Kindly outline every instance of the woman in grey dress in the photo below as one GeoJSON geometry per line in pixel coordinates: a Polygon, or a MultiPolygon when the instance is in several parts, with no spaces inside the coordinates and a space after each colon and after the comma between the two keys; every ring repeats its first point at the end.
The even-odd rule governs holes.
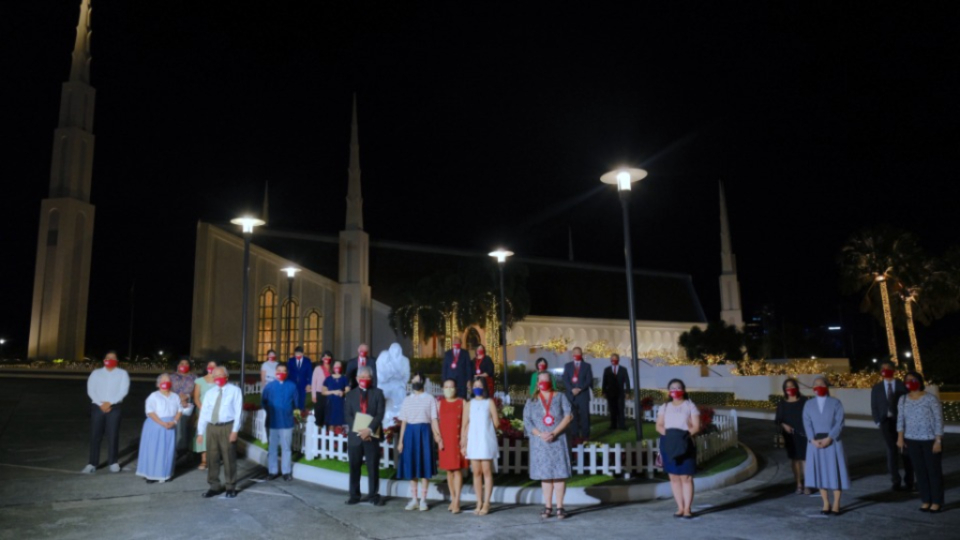
{"type": "Polygon", "coordinates": [[[809,445],[805,467],[805,483],[808,488],[819,488],[823,504],[821,514],[829,516],[840,514],[840,500],[842,491],[849,488],[849,478],[841,436],[844,425],[844,410],[841,402],[829,396],[828,381],[823,377],[818,377],[814,380],[813,389],[816,397],[806,401],[803,411],[803,422],[809,445]],[[831,506],[828,496],[828,490],[833,490],[833,502],[831,506]]]}
{"type": "Polygon", "coordinates": [[[524,409],[524,429],[529,441],[529,471],[531,480],[541,480],[545,509],[540,513],[541,518],[551,518],[553,500],[556,500],[556,515],[558,519],[565,519],[567,515],[563,506],[566,480],[571,476],[570,455],[566,437],[561,434],[573,419],[571,405],[565,395],[554,390],[550,373],[542,372],[537,376],[538,391],[527,403],[524,409]]]}

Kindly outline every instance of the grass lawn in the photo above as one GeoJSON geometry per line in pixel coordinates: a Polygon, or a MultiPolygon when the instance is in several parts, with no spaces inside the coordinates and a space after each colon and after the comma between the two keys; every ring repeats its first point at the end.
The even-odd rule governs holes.
{"type": "MultiPolygon", "coordinates": [[[[309,460],[302,458],[296,462],[311,466],[344,473],[349,473],[349,464],[338,460],[322,459],[309,460]]],[[[394,477],[396,472],[394,468],[380,468],[380,479],[389,479],[394,477]]],[[[362,476],[368,476],[366,464],[361,469],[362,476]]]]}
{"type": "MultiPolygon", "coordinates": [[[[612,430],[610,427],[610,422],[608,417],[593,416],[591,419],[591,435],[590,440],[610,444],[636,442],[636,430],[634,429],[632,420],[628,421],[629,426],[627,430],[612,430]]],[[[650,440],[656,439],[659,435],[656,431],[656,426],[652,423],[642,423],[643,438],[650,440]]]]}

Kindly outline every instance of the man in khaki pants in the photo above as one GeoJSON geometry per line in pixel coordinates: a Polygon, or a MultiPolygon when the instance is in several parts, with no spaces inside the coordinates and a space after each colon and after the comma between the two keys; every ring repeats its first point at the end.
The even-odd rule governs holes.
{"type": "Polygon", "coordinates": [[[220,472],[220,460],[223,464],[227,499],[236,497],[236,443],[241,421],[243,398],[240,388],[232,384],[228,384],[228,373],[225,367],[216,367],[213,373],[215,385],[202,396],[202,407],[198,422],[197,443],[202,445],[205,435],[206,439],[209,490],[201,495],[205,498],[215,497],[221,493],[220,472]]]}

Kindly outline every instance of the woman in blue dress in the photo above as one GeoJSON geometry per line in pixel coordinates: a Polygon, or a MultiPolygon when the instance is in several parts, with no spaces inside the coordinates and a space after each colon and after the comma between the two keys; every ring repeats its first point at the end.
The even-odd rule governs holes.
{"type": "Polygon", "coordinates": [[[348,387],[348,378],[342,374],[343,369],[341,361],[336,361],[332,368],[332,374],[325,379],[322,388],[322,395],[326,397],[325,415],[324,424],[329,427],[342,426],[344,423],[344,397],[348,387]]]}
{"type": "Polygon", "coordinates": [[[157,380],[158,391],[154,392],[147,398],[145,407],[146,417],[141,436],[138,456],[137,475],[145,478],[147,483],[164,482],[172,478],[175,460],[176,427],[183,411],[180,396],[172,392],[172,385],[169,375],[165,373],[159,376],[157,380]]]}
{"type": "Polygon", "coordinates": [[[840,515],[840,500],[842,491],[849,489],[849,478],[841,436],[844,425],[844,410],[841,402],[837,399],[830,397],[828,383],[824,377],[818,377],[814,380],[813,387],[816,398],[806,400],[803,411],[803,420],[804,430],[809,441],[804,478],[806,487],[819,489],[823,504],[821,514],[828,516],[840,515]],[[833,490],[833,502],[831,506],[828,496],[828,490],[833,490]]]}

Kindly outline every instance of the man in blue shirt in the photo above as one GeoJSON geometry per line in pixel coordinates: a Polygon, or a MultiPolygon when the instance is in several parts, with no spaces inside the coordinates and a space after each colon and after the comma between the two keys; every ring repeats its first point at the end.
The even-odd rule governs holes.
{"type": "Polygon", "coordinates": [[[267,426],[269,438],[268,467],[268,480],[274,480],[279,476],[277,464],[278,458],[278,450],[282,450],[281,455],[282,460],[280,469],[286,482],[292,480],[291,445],[294,422],[294,412],[297,407],[297,388],[295,384],[287,381],[287,366],[281,364],[276,367],[275,380],[267,384],[262,392],[261,403],[267,415],[267,426]]]}

